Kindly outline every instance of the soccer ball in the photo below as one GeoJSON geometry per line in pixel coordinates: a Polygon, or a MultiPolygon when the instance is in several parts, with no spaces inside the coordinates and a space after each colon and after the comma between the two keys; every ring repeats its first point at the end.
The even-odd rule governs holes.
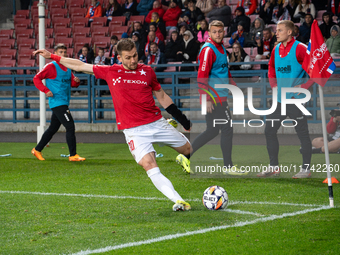
{"type": "Polygon", "coordinates": [[[167,119],[167,122],[175,128],[177,128],[178,124],[177,121],[171,118],[172,119],[167,119]]]}
{"type": "Polygon", "coordinates": [[[211,186],[204,191],[202,200],[203,204],[206,208],[210,210],[214,210],[223,209],[227,207],[228,201],[228,195],[227,193],[222,187],[218,186],[211,186]]]}

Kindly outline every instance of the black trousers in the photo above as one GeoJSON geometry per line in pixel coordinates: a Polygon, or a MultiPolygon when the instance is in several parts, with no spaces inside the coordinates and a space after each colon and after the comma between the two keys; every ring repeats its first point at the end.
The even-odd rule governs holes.
{"type": "Polygon", "coordinates": [[[48,128],[44,133],[41,139],[35,148],[38,151],[42,151],[52,138],[54,134],[58,131],[61,125],[62,124],[66,129],[66,140],[69,148],[70,156],[73,156],[77,154],[76,151],[76,145],[75,128],[74,121],[70,112],[68,106],[64,105],[50,109],[52,110],[52,114],[50,126],[48,128]]]}
{"type": "Polygon", "coordinates": [[[223,102],[222,105],[219,102],[216,107],[214,104],[214,109],[211,113],[207,113],[206,118],[206,123],[207,127],[205,131],[198,136],[192,143],[193,153],[197,151],[200,148],[218,135],[221,129],[221,135],[220,144],[223,156],[224,162],[224,166],[230,167],[233,166],[231,155],[232,151],[233,128],[230,124],[231,118],[231,114],[227,102],[223,102]],[[228,124],[219,124],[214,126],[214,119],[224,119],[228,120],[228,124]]]}
{"type": "Polygon", "coordinates": [[[267,116],[267,119],[276,119],[276,121],[269,121],[266,123],[265,132],[267,146],[267,150],[269,155],[270,161],[270,165],[274,166],[278,165],[279,144],[277,136],[277,132],[281,125],[281,121],[287,118],[287,115],[291,119],[295,120],[298,123],[295,127],[301,146],[301,151],[303,160],[303,164],[302,168],[308,170],[310,165],[312,153],[312,146],[311,141],[309,135],[308,125],[306,116],[294,105],[287,105],[286,112],[286,116],[281,115],[281,103],[278,103],[277,109],[272,114],[267,116]]]}

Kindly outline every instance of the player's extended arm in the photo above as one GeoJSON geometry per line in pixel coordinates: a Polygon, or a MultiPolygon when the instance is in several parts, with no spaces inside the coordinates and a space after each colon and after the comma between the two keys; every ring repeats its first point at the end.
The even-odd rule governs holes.
{"type": "Polygon", "coordinates": [[[47,59],[52,59],[60,63],[66,67],[77,72],[81,72],[89,74],[93,74],[93,65],[91,64],[83,63],[82,61],[75,59],[70,58],[60,57],[56,55],[52,54],[48,51],[44,49],[41,49],[39,50],[33,52],[34,57],[36,54],[40,54],[42,56],[47,59]]]}
{"type": "Polygon", "coordinates": [[[164,109],[176,119],[186,130],[190,130],[191,128],[192,123],[191,122],[182,112],[182,111],[178,109],[176,105],[174,104],[172,99],[165,93],[163,89],[161,89],[157,91],[154,91],[154,94],[157,99],[164,109]]]}

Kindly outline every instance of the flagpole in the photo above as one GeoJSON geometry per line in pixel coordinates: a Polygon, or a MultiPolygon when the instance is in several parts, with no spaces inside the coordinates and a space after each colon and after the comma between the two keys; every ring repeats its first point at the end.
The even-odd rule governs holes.
{"type": "Polygon", "coordinates": [[[325,157],[327,169],[328,189],[329,193],[329,197],[330,207],[334,207],[333,190],[331,177],[330,166],[329,152],[328,145],[327,133],[326,126],[326,122],[324,105],[324,101],[323,90],[322,86],[318,85],[319,89],[320,106],[322,123],[323,139],[324,143],[325,157]]]}

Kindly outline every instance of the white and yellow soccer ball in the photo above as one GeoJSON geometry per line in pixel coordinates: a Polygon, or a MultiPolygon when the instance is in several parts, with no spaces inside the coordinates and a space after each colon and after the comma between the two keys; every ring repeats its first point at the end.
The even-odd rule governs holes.
{"type": "Polygon", "coordinates": [[[227,207],[228,201],[228,195],[224,188],[215,185],[208,188],[204,191],[202,200],[203,204],[206,208],[210,210],[214,210],[223,209],[227,207]]]}
{"type": "Polygon", "coordinates": [[[175,128],[177,128],[178,124],[177,121],[171,118],[166,120],[169,121],[167,122],[175,128]]]}

